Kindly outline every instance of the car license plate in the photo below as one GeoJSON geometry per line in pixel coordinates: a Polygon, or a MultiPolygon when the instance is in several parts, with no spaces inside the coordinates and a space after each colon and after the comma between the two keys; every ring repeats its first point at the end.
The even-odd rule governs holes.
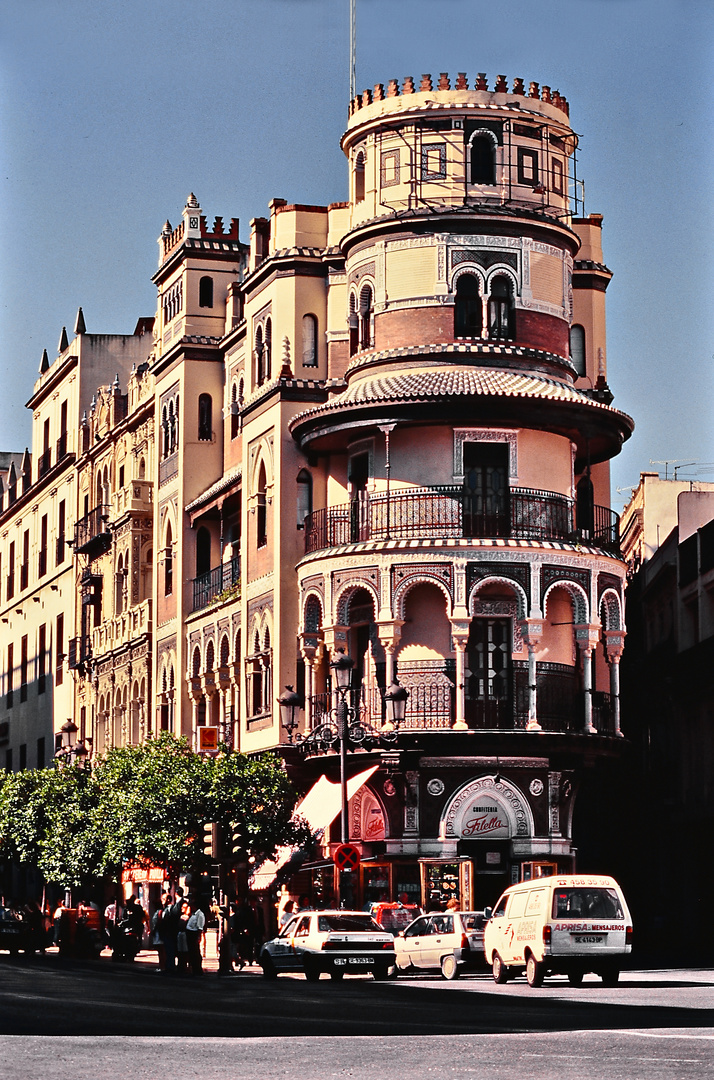
{"type": "Polygon", "coordinates": [[[374,963],[374,959],[372,957],[368,957],[354,957],[349,959],[348,963],[351,965],[371,965],[374,963]]]}
{"type": "Polygon", "coordinates": [[[602,944],[605,940],[603,936],[589,935],[574,935],[574,940],[576,944],[602,944]]]}

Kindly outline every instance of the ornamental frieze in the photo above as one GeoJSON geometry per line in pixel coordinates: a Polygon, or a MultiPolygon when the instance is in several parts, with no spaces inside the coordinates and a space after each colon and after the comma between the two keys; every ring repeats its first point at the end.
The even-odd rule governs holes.
{"type": "Polygon", "coordinates": [[[510,579],[520,584],[528,597],[530,593],[530,575],[531,571],[529,563],[520,563],[495,561],[493,562],[469,562],[466,567],[467,581],[467,596],[471,593],[474,586],[484,579],[496,576],[510,579]]]}
{"type": "Polygon", "coordinates": [[[543,564],[541,571],[541,601],[550,586],[557,582],[571,581],[580,585],[589,597],[591,575],[589,569],[584,569],[580,566],[543,564]]]}
{"type": "Polygon", "coordinates": [[[611,589],[617,592],[618,597],[622,598],[622,579],[609,573],[604,573],[600,572],[597,577],[597,582],[598,600],[606,590],[611,589]]]}

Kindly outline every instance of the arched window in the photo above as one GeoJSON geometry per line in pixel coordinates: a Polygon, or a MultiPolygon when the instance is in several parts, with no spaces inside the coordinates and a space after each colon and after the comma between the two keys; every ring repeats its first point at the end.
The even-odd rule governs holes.
{"type": "Polygon", "coordinates": [[[363,151],[359,151],[355,160],[354,179],[354,195],[355,203],[357,204],[363,201],[365,197],[365,155],[363,151]]]}
{"type": "Polygon", "coordinates": [[[513,309],[512,286],[510,279],[505,276],[499,275],[492,279],[490,287],[489,304],[489,338],[500,340],[508,340],[513,338],[513,309]]]}
{"type": "Polygon", "coordinates": [[[304,529],[306,517],[312,513],[312,476],[308,470],[303,469],[298,473],[297,480],[297,529],[304,529]]]}
{"type": "Polygon", "coordinates": [[[139,461],[138,475],[138,479],[142,480],[145,479],[146,471],[146,465],[145,458],[142,456],[139,461]]]}
{"type": "Polygon", "coordinates": [[[238,435],[240,431],[240,414],[238,400],[238,388],[234,381],[231,390],[230,415],[231,431],[231,440],[235,439],[238,435]]]}
{"type": "Polygon", "coordinates": [[[265,379],[268,380],[271,378],[271,363],[272,341],[272,323],[269,317],[265,324],[264,338],[265,356],[264,365],[265,379]]]}
{"type": "Polygon", "coordinates": [[[586,472],[578,481],[576,487],[576,527],[581,536],[585,539],[592,539],[594,532],[594,489],[590,477],[586,472]]]}
{"type": "Polygon", "coordinates": [[[357,352],[359,345],[359,319],[357,313],[356,298],[354,293],[351,293],[349,300],[349,313],[348,317],[349,339],[349,355],[352,356],[357,352]]]}
{"type": "Polygon", "coordinates": [[[264,356],[263,333],[262,325],[256,329],[255,340],[255,346],[254,350],[255,360],[255,382],[256,386],[261,386],[264,381],[264,356]]]}
{"type": "Polygon", "coordinates": [[[163,459],[169,456],[169,432],[168,413],[167,406],[164,404],[162,411],[162,420],[161,424],[162,430],[161,453],[162,459],[163,459]]]}
{"type": "Polygon", "coordinates": [[[121,615],[123,610],[124,592],[125,573],[123,555],[120,554],[118,559],[115,586],[115,615],[121,615]]]}
{"type": "Polygon", "coordinates": [[[479,338],[482,334],[482,301],[480,293],[478,278],[472,274],[462,274],[457,280],[455,300],[455,336],[460,337],[479,338]]]}
{"type": "Polygon", "coordinates": [[[372,304],[372,291],[370,285],[364,285],[360,292],[359,310],[360,324],[360,346],[362,349],[369,348],[373,344],[371,332],[372,304]]]}
{"type": "Polygon", "coordinates": [[[225,667],[228,665],[230,657],[230,647],[228,637],[224,635],[220,644],[220,666],[225,667]]]}
{"type": "Polygon", "coordinates": [[[205,526],[201,526],[198,530],[196,536],[196,577],[200,576],[209,572],[211,568],[211,538],[209,530],[205,526]]]}
{"type": "Polygon", "coordinates": [[[212,441],[212,399],[210,394],[203,393],[199,395],[198,404],[198,437],[199,441],[212,441]]]}
{"type": "Polygon", "coordinates": [[[584,376],[586,373],[586,361],[585,332],[583,326],[575,324],[571,327],[570,334],[570,352],[571,360],[578,376],[584,376]]]}
{"type": "Polygon", "coordinates": [[[487,134],[476,134],[472,140],[470,150],[470,183],[475,184],[495,185],[496,179],[495,146],[493,141],[487,134]]]}
{"type": "Polygon", "coordinates": [[[166,529],[165,556],[164,567],[164,595],[167,596],[171,595],[173,590],[173,545],[171,524],[169,523],[166,529]]]}
{"type": "Polygon", "coordinates": [[[213,279],[209,276],[202,276],[199,282],[199,308],[213,308],[213,279]]]}
{"type": "Polygon", "coordinates": [[[215,652],[214,645],[212,640],[209,640],[206,649],[206,670],[210,672],[214,670],[215,652]]]}
{"type": "Polygon", "coordinates": [[[317,319],[315,315],[311,314],[306,314],[302,320],[302,362],[304,367],[312,367],[317,366],[318,362],[317,345],[317,319]]]}
{"type": "Polygon", "coordinates": [[[176,448],[176,419],[174,413],[174,404],[172,400],[169,404],[168,413],[168,453],[169,455],[173,454],[176,448]]]}
{"type": "Polygon", "coordinates": [[[258,476],[257,495],[256,528],[257,548],[267,545],[267,486],[265,464],[261,462],[258,476]]]}
{"type": "Polygon", "coordinates": [[[200,650],[197,645],[194,649],[192,659],[192,675],[194,678],[199,676],[200,672],[201,661],[200,650]]]}

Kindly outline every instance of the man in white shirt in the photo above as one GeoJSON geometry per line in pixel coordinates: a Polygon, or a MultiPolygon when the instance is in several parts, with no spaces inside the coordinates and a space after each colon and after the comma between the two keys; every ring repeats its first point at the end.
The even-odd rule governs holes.
{"type": "Polygon", "coordinates": [[[195,906],[191,911],[186,926],[186,932],[190,970],[193,975],[201,975],[203,971],[202,965],[201,942],[206,920],[203,910],[195,906]]]}

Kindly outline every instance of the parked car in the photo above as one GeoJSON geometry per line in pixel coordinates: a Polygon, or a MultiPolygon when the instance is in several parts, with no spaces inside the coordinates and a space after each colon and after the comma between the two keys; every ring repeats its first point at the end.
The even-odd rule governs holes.
{"type": "Polygon", "coordinates": [[[483,947],[486,918],[483,912],[447,911],[420,916],[395,938],[396,972],[414,969],[440,969],[445,979],[454,980],[466,969],[472,970],[484,965],[484,954],[483,947]]]}
{"type": "Polygon", "coordinates": [[[524,971],[530,987],[540,987],[546,975],[565,974],[572,985],[580,985],[586,972],[597,973],[606,985],[615,985],[619,978],[621,965],[632,948],[632,920],[621,888],[612,877],[599,875],[555,875],[516,884],[506,889],[489,917],[485,935],[485,956],[497,983],[503,983],[524,971]]]}
{"type": "Polygon", "coordinates": [[[19,951],[34,952],[37,947],[30,925],[9,908],[0,908],[0,950],[8,951],[15,956],[19,951]]]}
{"type": "Polygon", "coordinates": [[[370,913],[376,922],[385,930],[395,936],[404,929],[421,913],[421,909],[415,904],[404,904],[400,902],[375,902],[370,905],[370,913]]]}
{"type": "Polygon", "coordinates": [[[333,979],[339,980],[347,973],[359,974],[371,972],[375,979],[386,979],[395,963],[394,938],[380,927],[367,912],[333,910],[325,911],[300,912],[285,924],[277,936],[263,944],[259,958],[265,978],[273,979],[283,972],[303,972],[308,981],[316,981],[323,972],[328,972],[333,979]]]}

